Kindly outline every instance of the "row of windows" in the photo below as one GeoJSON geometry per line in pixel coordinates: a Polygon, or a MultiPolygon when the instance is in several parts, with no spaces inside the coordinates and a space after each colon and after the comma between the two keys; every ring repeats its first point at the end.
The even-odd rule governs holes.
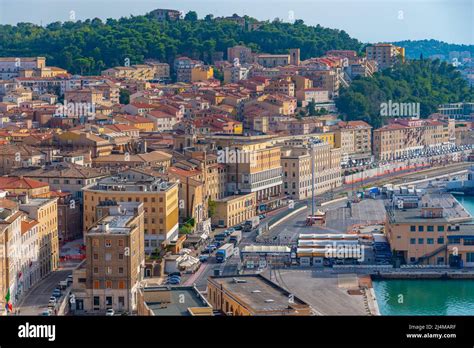
{"type": "MultiPolygon", "coordinates": [[[[425,230],[425,226],[421,225],[417,226],[413,225],[410,226],[410,231],[412,232],[416,232],[418,229],[418,232],[424,232],[425,230]]],[[[434,232],[434,226],[430,225],[429,225],[427,226],[426,227],[426,231],[429,232],[434,232]]],[[[441,226],[437,226],[437,231],[439,232],[443,232],[445,231],[445,227],[440,225],[441,226]]]]}
{"type": "MultiPolygon", "coordinates": [[[[105,285],[105,289],[110,289],[114,288],[119,289],[125,289],[126,287],[126,282],[123,280],[118,281],[115,285],[117,287],[113,287],[113,282],[110,280],[105,280],[105,282],[102,282],[105,285]]],[[[99,289],[101,288],[101,281],[97,280],[94,280],[94,285],[93,283],[94,289],[99,289]]]]}
{"type": "MultiPolygon", "coordinates": [[[[113,304],[113,296],[106,296],[105,299],[105,305],[108,306],[112,306],[113,304]]],[[[100,297],[98,296],[94,296],[93,301],[94,306],[100,306],[100,297]]],[[[124,306],[125,304],[125,299],[123,296],[119,296],[118,299],[119,306],[124,306]]]]}
{"type": "MultiPolygon", "coordinates": [[[[113,272],[113,268],[109,266],[108,265],[105,269],[105,273],[108,275],[111,275],[113,272]]],[[[123,274],[124,272],[124,268],[119,266],[117,270],[118,274],[123,274]]],[[[94,273],[97,274],[99,273],[99,267],[94,267],[93,270],[94,273]]]]}
{"type": "MultiPolygon", "coordinates": [[[[92,245],[95,247],[99,247],[100,243],[100,239],[96,238],[95,237],[92,241],[92,245]]],[[[104,239],[104,246],[107,247],[111,247],[112,245],[112,239],[104,239]]],[[[116,239],[116,242],[117,246],[122,247],[123,247],[125,243],[124,239],[116,239]]]]}
{"type": "MultiPolygon", "coordinates": [[[[142,197],[135,197],[135,202],[141,202],[148,203],[148,198],[146,197],[140,198],[142,197]]],[[[115,198],[103,197],[105,198],[100,197],[98,200],[99,202],[112,200],[115,201],[117,200],[115,198]]],[[[133,201],[133,197],[128,197],[127,200],[128,202],[132,202],[133,201]]],[[[95,201],[95,197],[93,195],[89,197],[91,201],[95,201]]],[[[156,201],[155,197],[152,197],[151,200],[152,203],[155,203],[156,201]]],[[[163,197],[159,197],[159,202],[162,203],[163,201],[163,197]]],[[[119,200],[120,202],[124,202],[124,198],[122,196],[119,200]]],[[[87,194],[85,197],[86,202],[87,201],[89,196],[87,194]]]]}
{"type": "MultiPolygon", "coordinates": [[[[432,238],[427,238],[426,241],[427,244],[434,244],[434,239],[432,238]]],[[[437,243],[440,244],[444,244],[444,238],[440,237],[441,238],[437,238],[437,243]]],[[[417,244],[416,238],[411,238],[410,240],[410,244],[415,245],[413,244],[417,244]]],[[[418,244],[420,245],[424,244],[424,238],[418,238],[418,244]]]]}

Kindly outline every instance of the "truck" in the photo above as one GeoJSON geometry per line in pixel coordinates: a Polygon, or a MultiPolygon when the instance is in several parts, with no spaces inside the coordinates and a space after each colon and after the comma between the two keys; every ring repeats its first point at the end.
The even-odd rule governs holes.
{"type": "Polygon", "coordinates": [[[233,243],[235,247],[236,246],[240,243],[242,236],[242,231],[234,231],[230,236],[229,243],[233,243]]]}
{"type": "Polygon", "coordinates": [[[218,263],[222,263],[226,261],[233,255],[234,245],[231,243],[227,243],[217,250],[216,255],[216,260],[218,263]]]}
{"type": "Polygon", "coordinates": [[[259,216],[256,216],[248,220],[246,220],[243,226],[243,231],[246,232],[250,232],[250,231],[258,226],[260,222],[260,220],[259,216]]]}
{"type": "Polygon", "coordinates": [[[226,239],[226,235],[224,233],[220,233],[220,234],[215,235],[214,239],[217,241],[220,241],[221,242],[225,240],[226,239]]]}

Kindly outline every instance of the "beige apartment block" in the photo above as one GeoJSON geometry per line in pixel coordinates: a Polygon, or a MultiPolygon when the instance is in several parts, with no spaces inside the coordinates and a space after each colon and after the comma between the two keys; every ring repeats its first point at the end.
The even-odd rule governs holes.
{"type": "Polygon", "coordinates": [[[144,204],[144,214],[145,252],[150,253],[162,244],[166,245],[171,242],[176,240],[178,236],[178,220],[179,216],[178,187],[178,183],[174,182],[169,182],[151,175],[131,170],[122,172],[119,174],[101,179],[83,189],[84,208],[83,219],[84,232],[88,230],[97,223],[96,207],[100,202],[109,201],[120,203],[121,202],[140,202],[144,204]]]}
{"type": "Polygon", "coordinates": [[[75,313],[104,313],[108,308],[116,311],[132,313],[137,310],[137,295],[139,283],[143,278],[143,271],[145,263],[144,240],[144,204],[139,202],[127,202],[121,203],[105,201],[96,205],[97,222],[86,231],[85,242],[87,251],[85,264],[73,274],[73,292],[75,296],[75,313]]]}
{"type": "Polygon", "coordinates": [[[20,209],[28,214],[29,218],[38,221],[39,241],[39,258],[40,276],[41,278],[53,271],[57,270],[59,266],[59,248],[58,225],[58,217],[57,198],[33,198],[25,197],[23,201],[20,205],[20,209]]]}
{"type": "Polygon", "coordinates": [[[255,193],[251,193],[247,194],[229,196],[215,201],[216,205],[215,213],[212,217],[212,223],[221,227],[229,227],[237,225],[255,216],[256,214],[256,202],[255,193]]]}
{"type": "Polygon", "coordinates": [[[396,119],[387,125],[373,131],[373,153],[376,158],[380,160],[392,160],[408,154],[412,151],[422,149],[426,147],[438,147],[443,145],[452,141],[451,133],[454,126],[454,121],[450,121],[414,119],[396,119]]]}
{"type": "Polygon", "coordinates": [[[405,57],[405,49],[391,44],[376,44],[367,47],[366,50],[367,59],[376,61],[378,65],[379,70],[381,70],[392,67],[398,60],[403,61],[405,57]]]}

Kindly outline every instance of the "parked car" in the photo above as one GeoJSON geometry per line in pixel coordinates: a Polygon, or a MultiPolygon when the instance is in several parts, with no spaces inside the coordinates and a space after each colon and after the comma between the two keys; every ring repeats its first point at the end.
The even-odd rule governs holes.
{"type": "Polygon", "coordinates": [[[180,277],[181,276],[181,272],[171,272],[173,273],[169,273],[168,276],[168,277],[175,276],[179,276],[180,277]]]}
{"type": "Polygon", "coordinates": [[[52,315],[52,311],[49,309],[44,310],[41,314],[41,316],[50,316],[52,315]]]}
{"type": "Polygon", "coordinates": [[[167,284],[174,285],[179,285],[180,283],[180,279],[175,278],[171,278],[167,280],[167,284]]]}
{"type": "Polygon", "coordinates": [[[244,229],[243,228],[243,226],[242,225],[238,225],[233,228],[236,230],[236,231],[244,229]]]}
{"type": "Polygon", "coordinates": [[[62,281],[60,281],[58,286],[61,290],[65,290],[66,289],[68,285],[68,281],[66,280],[62,281]]]}
{"type": "Polygon", "coordinates": [[[199,261],[202,262],[207,262],[209,258],[209,255],[200,255],[199,257],[199,261]]]}
{"type": "Polygon", "coordinates": [[[73,277],[72,275],[68,275],[66,280],[68,284],[69,285],[73,283],[73,277]]]}
{"type": "Polygon", "coordinates": [[[265,219],[266,215],[264,214],[260,214],[259,217],[261,219],[265,219]]]}
{"type": "Polygon", "coordinates": [[[106,316],[114,316],[115,314],[115,313],[114,309],[107,309],[106,314],[106,316]]]}
{"type": "Polygon", "coordinates": [[[61,297],[61,292],[59,288],[57,288],[53,290],[52,297],[53,295],[56,299],[57,298],[61,297]]]}

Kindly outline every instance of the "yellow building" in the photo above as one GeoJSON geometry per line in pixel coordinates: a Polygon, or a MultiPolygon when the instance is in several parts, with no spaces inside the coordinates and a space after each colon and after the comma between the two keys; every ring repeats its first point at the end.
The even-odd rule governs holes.
{"type": "Polygon", "coordinates": [[[396,196],[397,204],[387,204],[386,227],[386,235],[393,253],[402,263],[413,264],[447,265],[458,266],[462,264],[466,267],[474,267],[474,226],[470,215],[456,200],[452,195],[448,194],[441,195],[437,194],[433,196],[427,194],[416,202],[405,200],[403,196],[396,196]]]}
{"type": "Polygon", "coordinates": [[[199,66],[193,67],[191,71],[191,82],[194,82],[205,81],[213,78],[214,74],[213,68],[210,66],[203,66],[199,66]]]}
{"type": "Polygon", "coordinates": [[[7,191],[9,195],[26,195],[32,198],[37,197],[49,197],[50,189],[49,184],[45,183],[35,180],[29,178],[17,177],[0,177],[0,190],[7,191]]]}
{"type": "Polygon", "coordinates": [[[20,210],[27,212],[30,218],[35,220],[38,222],[39,240],[39,247],[40,251],[39,255],[40,263],[40,277],[43,277],[53,271],[57,270],[59,266],[59,249],[58,226],[58,221],[57,198],[35,198],[31,199],[26,197],[23,203],[20,204],[20,210]]]}
{"type": "Polygon", "coordinates": [[[214,215],[211,217],[212,223],[221,227],[229,227],[237,225],[255,216],[256,214],[256,202],[255,193],[248,193],[250,194],[239,195],[235,195],[216,200],[215,201],[216,206],[214,215]]]}
{"type": "Polygon", "coordinates": [[[97,222],[96,207],[99,202],[107,201],[114,202],[140,202],[144,203],[145,218],[144,222],[145,226],[144,230],[145,234],[145,251],[148,253],[153,251],[162,244],[166,245],[178,238],[178,220],[179,216],[178,195],[178,183],[168,182],[154,176],[143,173],[137,171],[129,170],[110,177],[105,178],[83,188],[84,203],[83,224],[85,232],[97,222]]]}
{"type": "Polygon", "coordinates": [[[54,139],[57,145],[64,149],[76,151],[77,150],[90,150],[93,158],[97,157],[106,156],[110,155],[114,147],[114,146],[109,140],[105,139],[98,135],[90,131],[73,130],[71,131],[66,131],[62,133],[54,135],[54,139]]]}
{"type": "Polygon", "coordinates": [[[376,61],[378,65],[378,69],[382,70],[391,67],[398,61],[404,61],[405,57],[405,49],[391,44],[381,44],[383,43],[369,46],[366,49],[367,59],[376,61]]]}
{"type": "Polygon", "coordinates": [[[115,121],[121,123],[127,124],[136,128],[140,130],[140,132],[152,132],[156,130],[155,123],[155,122],[147,118],[141,116],[127,115],[120,115],[120,116],[113,117],[115,121]]]}

